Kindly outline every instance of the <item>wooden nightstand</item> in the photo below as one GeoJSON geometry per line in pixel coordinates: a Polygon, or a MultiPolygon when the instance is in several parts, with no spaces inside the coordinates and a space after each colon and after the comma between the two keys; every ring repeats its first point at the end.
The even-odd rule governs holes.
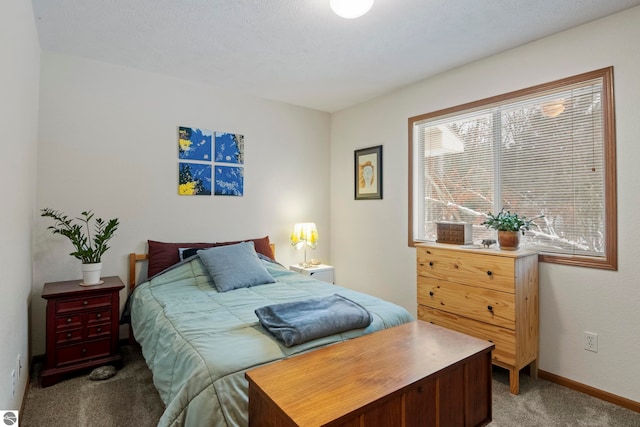
{"type": "Polygon", "coordinates": [[[322,281],[329,283],[334,284],[334,267],[329,265],[320,264],[318,265],[313,265],[308,267],[304,267],[301,265],[290,265],[289,269],[298,273],[311,276],[316,279],[322,281]]]}
{"type": "Polygon", "coordinates": [[[42,387],[51,386],[61,380],[64,374],[98,366],[111,364],[119,368],[122,364],[122,357],[119,350],[119,291],[125,287],[119,277],[114,276],[102,278],[104,284],[93,286],[80,286],[81,279],[69,281],[45,283],[41,297],[47,300],[46,325],[46,361],[41,376],[42,387]]]}

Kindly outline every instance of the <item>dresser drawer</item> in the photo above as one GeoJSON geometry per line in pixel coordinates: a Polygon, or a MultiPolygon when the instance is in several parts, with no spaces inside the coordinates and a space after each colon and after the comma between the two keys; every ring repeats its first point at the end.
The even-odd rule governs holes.
{"type": "Polygon", "coordinates": [[[508,365],[515,365],[516,361],[516,333],[512,330],[480,322],[440,310],[436,310],[422,305],[418,305],[418,318],[425,321],[479,338],[487,340],[495,344],[495,348],[492,353],[492,360],[508,365]]]}
{"type": "Polygon", "coordinates": [[[112,305],[112,299],[111,294],[102,295],[83,298],[66,299],[62,299],[57,302],[56,310],[59,314],[71,311],[91,309],[112,305]]]}
{"type": "Polygon", "coordinates": [[[513,258],[498,256],[493,256],[489,254],[479,254],[462,250],[449,250],[440,248],[424,247],[417,247],[417,272],[418,276],[428,277],[462,284],[471,283],[480,287],[514,293],[514,286],[515,270],[513,258]]]}
{"type": "Polygon", "coordinates": [[[100,340],[82,343],[58,348],[57,355],[57,364],[61,365],[78,362],[84,360],[95,358],[108,356],[111,352],[111,342],[110,338],[100,340]]]}
{"type": "Polygon", "coordinates": [[[418,275],[417,282],[417,298],[419,304],[437,309],[454,313],[493,325],[504,327],[515,330],[516,319],[515,306],[515,294],[503,292],[434,279],[418,275]]]}

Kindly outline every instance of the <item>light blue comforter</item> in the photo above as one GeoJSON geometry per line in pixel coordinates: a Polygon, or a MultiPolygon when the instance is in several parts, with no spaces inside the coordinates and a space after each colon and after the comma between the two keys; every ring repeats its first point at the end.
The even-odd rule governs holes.
{"type": "Polygon", "coordinates": [[[403,308],[377,298],[316,280],[285,269],[279,264],[263,261],[277,283],[218,293],[199,259],[195,258],[138,286],[131,299],[131,317],[134,336],[141,346],[144,357],[153,374],[153,381],[166,407],[159,426],[248,426],[248,386],[244,374],[246,370],[322,346],[356,337],[413,320],[412,316],[403,308]],[[259,323],[254,311],[259,307],[318,296],[328,296],[339,293],[361,305],[372,314],[373,320],[367,328],[353,330],[316,339],[288,348],[274,339],[259,323]]]}

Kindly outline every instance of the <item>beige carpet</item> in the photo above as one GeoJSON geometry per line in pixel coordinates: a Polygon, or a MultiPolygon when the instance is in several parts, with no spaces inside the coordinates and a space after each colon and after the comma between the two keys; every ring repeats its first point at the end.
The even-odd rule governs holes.
{"type": "MultiPolygon", "coordinates": [[[[44,389],[39,386],[37,380],[32,379],[20,422],[20,426],[77,427],[133,427],[156,426],[163,409],[163,405],[151,381],[151,375],[137,347],[123,346],[124,366],[113,378],[103,381],[89,381],[88,374],[69,379],[44,389]]],[[[493,394],[493,421],[490,427],[571,427],[575,426],[612,427],[640,427],[640,413],[635,412],[569,389],[544,380],[533,380],[525,374],[521,374],[521,391],[519,395],[509,394],[508,371],[494,367],[493,394]]],[[[37,376],[37,366],[32,373],[37,376]]]]}
{"type": "Polygon", "coordinates": [[[102,381],[89,381],[88,373],[62,381],[52,386],[45,388],[40,387],[37,380],[39,366],[34,367],[33,375],[23,411],[20,415],[20,426],[67,427],[71,426],[86,427],[156,426],[165,407],[153,385],[150,372],[138,348],[122,345],[123,367],[113,378],[102,381]]]}

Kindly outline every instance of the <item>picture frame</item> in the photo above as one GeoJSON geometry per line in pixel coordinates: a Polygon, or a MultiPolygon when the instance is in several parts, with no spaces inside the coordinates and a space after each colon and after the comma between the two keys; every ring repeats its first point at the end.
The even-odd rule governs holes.
{"type": "Polygon", "coordinates": [[[383,174],[382,145],[360,149],[354,151],[354,196],[355,200],[371,200],[383,198],[383,174]]]}

